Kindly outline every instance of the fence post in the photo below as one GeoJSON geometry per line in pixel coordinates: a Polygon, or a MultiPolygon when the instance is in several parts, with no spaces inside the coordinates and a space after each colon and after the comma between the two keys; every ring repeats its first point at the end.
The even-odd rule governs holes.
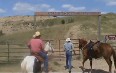
{"type": "Polygon", "coordinates": [[[59,42],[59,56],[60,58],[59,58],[61,62],[61,57],[60,48],[60,39],[59,42]]]}
{"type": "Polygon", "coordinates": [[[8,63],[9,61],[10,52],[9,47],[9,43],[7,41],[8,51],[8,63]]]}

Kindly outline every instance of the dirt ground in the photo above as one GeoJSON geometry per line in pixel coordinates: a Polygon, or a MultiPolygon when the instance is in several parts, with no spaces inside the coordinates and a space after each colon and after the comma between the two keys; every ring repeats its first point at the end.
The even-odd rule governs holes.
{"type": "MultiPolygon", "coordinates": [[[[68,73],[68,70],[65,70],[65,66],[64,68],[65,64],[65,59],[61,59],[61,62],[60,59],[56,59],[58,60],[50,60],[49,63],[50,72],[54,72],[52,73],[57,72],[64,73],[68,73]]],[[[108,71],[109,69],[107,64],[104,59],[99,59],[97,60],[93,60],[93,68],[92,73],[108,73],[108,71]]],[[[18,62],[18,63],[3,64],[0,64],[0,73],[7,73],[5,72],[9,73],[7,72],[14,73],[21,73],[20,63],[22,62],[18,62]]],[[[72,64],[74,68],[72,68],[72,73],[82,73],[83,72],[82,69],[82,62],[81,64],[82,60],[74,60],[73,59],[72,64]]],[[[88,59],[85,63],[85,73],[86,73],[90,72],[90,68],[89,61],[88,59]]],[[[114,63],[112,66],[112,72],[114,73],[114,63]]]]}

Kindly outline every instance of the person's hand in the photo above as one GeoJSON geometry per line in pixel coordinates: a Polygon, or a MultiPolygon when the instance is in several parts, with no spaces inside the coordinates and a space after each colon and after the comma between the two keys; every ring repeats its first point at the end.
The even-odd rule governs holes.
{"type": "Polygon", "coordinates": [[[48,53],[49,52],[44,50],[44,51],[47,55],[48,53]]]}

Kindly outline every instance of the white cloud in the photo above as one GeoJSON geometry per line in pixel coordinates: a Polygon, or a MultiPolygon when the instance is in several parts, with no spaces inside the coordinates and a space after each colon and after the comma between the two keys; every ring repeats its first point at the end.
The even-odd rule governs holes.
{"type": "Polygon", "coordinates": [[[65,4],[61,6],[64,8],[69,8],[73,7],[73,6],[69,4],[65,4]]]}
{"type": "Polygon", "coordinates": [[[53,8],[47,10],[50,12],[55,11],[55,9],[53,8]]]}
{"type": "Polygon", "coordinates": [[[59,11],[57,10],[56,9],[51,7],[50,5],[46,4],[36,4],[36,5],[28,3],[23,3],[19,2],[15,4],[13,8],[14,11],[21,12],[21,13],[28,12],[33,11],[31,12],[38,11],[59,11]]]}
{"type": "Polygon", "coordinates": [[[67,11],[82,11],[86,9],[86,7],[76,7],[70,4],[65,4],[61,6],[63,7],[61,8],[65,8],[69,10],[67,11]]]}
{"type": "MultiPolygon", "coordinates": [[[[116,0],[103,0],[103,2],[105,2],[107,6],[116,6],[116,0]]],[[[102,0],[100,0],[100,1],[101,1],[102,0]]]]}
{"type": "Polygon", "coordinates": [[[91,9],[92,12],[101,12],[101,10],[99,9],[91,9]]]}
{"type": "Polygon", "coordinates": [[[50,8],[46,11],[51,12],[59,12],[61,11],[54,9],[56,8],[50,8]]]}
{"type": "Polygon", "coordinates": [[[41,7],[44,8],[50,8],[51,6],[47,4],[42,4],[41,7]]]}
{"type": "Polygon", "coordinates": [[[101,12],[101,14],[107,14],[109,12],[101,12]]]}
{"type": "Polygon", "coordinates": [[[20,12],[24,11],[25,12],[30,11],[34,11],[35,9],[36,8],[32,5],[28,3],[22,3],[18,2],[18,4],[17,2],[13,8],[14,11],[22,11],[20,12]]]}
{"type": "Polygon", "coordinates": [[[112,6],[116,6],[116,1],[111,1],[107,3],[107,5],[112,6]]]}
{"type": "Polygon", "coordinates": [[[0,8],[0,13],[5,13],[6,11],[5,10],[0,8]]]}

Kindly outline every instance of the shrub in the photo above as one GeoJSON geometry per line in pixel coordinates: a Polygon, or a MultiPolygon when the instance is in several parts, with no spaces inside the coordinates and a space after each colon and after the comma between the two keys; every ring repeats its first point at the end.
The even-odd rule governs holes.
{"type": "Polygon", "coordinates": [[[63,24],[65,24],[65,20],[64,19],[60,22],[63,24]]]}

